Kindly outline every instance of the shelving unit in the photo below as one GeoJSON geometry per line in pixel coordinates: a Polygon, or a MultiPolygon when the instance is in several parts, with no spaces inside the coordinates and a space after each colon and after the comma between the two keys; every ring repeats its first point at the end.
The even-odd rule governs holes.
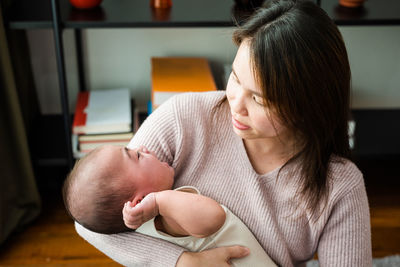
{"type": "MultiPolygon", "coordinates": [[[[62,37],[62,30],[67,29],[74,29],[78,61],[78,69],[80,85],[80,90],[86,90],[83,68],[83,60],[81,30],[92,28],[172,27],[230,27],[240,22],[250,13],[235,6],[234,0],[203,0],[199,1],[189,0],[173,0],[173,7],[168,10],[155,10],[150,7],[149,1],[113,0],[104,0],[100,7],[90,10],[83,11],[74,8],[70,5],[68,0],[15,0],[10,7],[6,9],[4,13],[6,27],[11,30],[19,30],[52,28],[54,34],[57,64],[62,106],[67,157],[66,161],[70,168],[73,163],[71,141],[71,119],[69,115],[66,78],[62,37]]],[[[318,0],[316,1],[338,25],[351,25],[355,26],[372,25],[400,25],[400,0],[367,0],[362,8],[354,9],[348,9],[338,6],[338,0],[318,0]]]]}

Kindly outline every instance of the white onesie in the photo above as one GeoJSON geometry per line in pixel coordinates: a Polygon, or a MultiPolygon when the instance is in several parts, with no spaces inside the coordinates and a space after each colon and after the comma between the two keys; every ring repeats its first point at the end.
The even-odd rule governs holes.
{"type": "MultiPolygon", "coordinates": [[[[226,214],[226,219],[224,224],[216,233],[204,238],[199,238],[191,236],[181,237],[175,237],[159,231],[155,228],[154,219],[148,221],[138,228],[136,231],[140,233],[165,240],[171,242],[187,249],[192,252],[199,252],[208,249],[225,246],[241,245],[250,249],[250,254],[243,258],[230,260],[233,267],[246,267],[250,266],[255,267],[268,267],[277,266],[266,253],[254,236],[243,222],[227,208],[221,204],[226,214]]],[[[174,190],[200,194],[199,190],[197,188],[189,186],[184,186],[174,190]]]]}

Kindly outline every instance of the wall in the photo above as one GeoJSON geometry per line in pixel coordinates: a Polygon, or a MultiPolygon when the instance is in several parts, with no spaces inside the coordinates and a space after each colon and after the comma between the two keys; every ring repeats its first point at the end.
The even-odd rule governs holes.
{"type": "Polygon", "coordinates": [[[346,44],[352,71],[353,104],[353,108],[400,108],[400,26],[377,26],[373,27],[369,26],[367,27],[340,27],[344,39],[346,44]]]}
{"type": "MultiPolygon", "coordinates": [[[[83,31],[86,79],[87,87],[94,90],[101,89],[124,87],[131,88],[132,94],[138,104],[144,108],[145,104],[150,98],[150,57],[155,56],[205,56],[212,62],[225,63],[231,63],[236,52],[236,48],[231,41],[232,28],[181,28],[151,29],[93,29],[83,31]]],[[[390,108],[400,108],[400,26],[384,26],[375,27],[341,27],[340,29],[346,42],[353,75],[353,108],[359,109],[390,108]]],[[[53,38],[51,30],[29,30],[28,35],[30,44],[33,70],[41,108],[43,114],[53,114],[61,112],[53,38]]],[[[66,30],[63,35],[65,50],[68,87],[71,113],[74,110],[78,84],[75,55],[73,30],[66,30]]]]}

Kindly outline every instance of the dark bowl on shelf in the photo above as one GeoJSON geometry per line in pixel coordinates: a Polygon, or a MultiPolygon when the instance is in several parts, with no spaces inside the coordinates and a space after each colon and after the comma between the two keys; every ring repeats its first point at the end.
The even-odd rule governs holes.
{"type": "Polygon", "coordinates": [[[264,1],[265,0],[234,0],[237,6],[241,7],[245,7],[254,8],[261,6],[264,1]]]}

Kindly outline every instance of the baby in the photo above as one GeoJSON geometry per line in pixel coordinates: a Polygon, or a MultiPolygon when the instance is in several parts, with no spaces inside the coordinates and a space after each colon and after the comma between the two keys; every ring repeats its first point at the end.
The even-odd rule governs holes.
{"type": "Polygon", "coordinates": [[[174,179],[174,169],[166,163],[159,161],[154,152],[150,152],[144,146],[137,149],[114,146],[103,146],[93,151],[77,162],[65,182],[63,188],[63,195],[66,208],[73,219],[91,231],[108,234],[123,232],[134,229],[138,232],[169,241],[186,248],[191,251],[199,251],[220,246],[241,245],[250,248],[250,255],[240,259],[232,260],[233,266],[276,266],[266,253],[246,226],[225,207],[210,198],[200,195],[196,189],[191,187],[186,187],[171,191],[174,179]]]}

